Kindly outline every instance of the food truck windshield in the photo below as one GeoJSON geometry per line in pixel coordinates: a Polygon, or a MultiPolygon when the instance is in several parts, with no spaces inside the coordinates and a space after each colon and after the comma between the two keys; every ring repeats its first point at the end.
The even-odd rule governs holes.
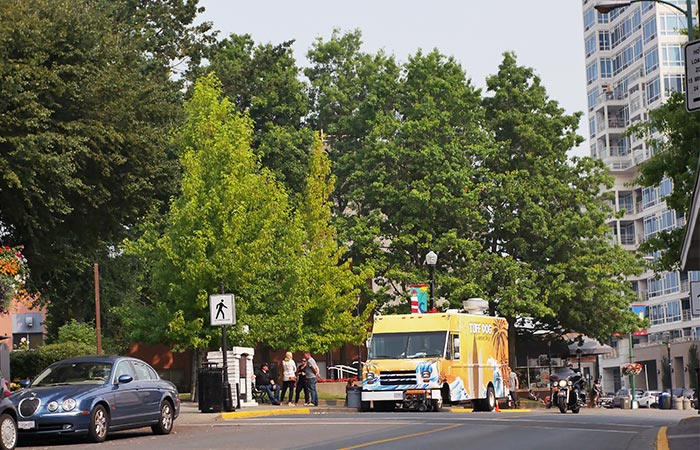
{"type": "Polygon", "coordinates": [[[431,331],[429,332],[415,332],[385,333],[373,334],[371,340],[369,354],[369,359],[405,359],[431,357],[443,357],[444,353],[447,334],[447,331],[431,331]]]}

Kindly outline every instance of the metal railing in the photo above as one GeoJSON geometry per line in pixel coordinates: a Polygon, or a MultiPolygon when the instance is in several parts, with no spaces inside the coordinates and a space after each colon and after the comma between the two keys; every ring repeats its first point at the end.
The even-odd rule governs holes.
{"type": "Polygon", "coordinates": [[[328,371],[336,371],[336,378],[343,378],[356,377],[358,373],[357,369],[354,367],[340,364],[342,365],[335,365],[337,366],[328,367],[328,371]]]}

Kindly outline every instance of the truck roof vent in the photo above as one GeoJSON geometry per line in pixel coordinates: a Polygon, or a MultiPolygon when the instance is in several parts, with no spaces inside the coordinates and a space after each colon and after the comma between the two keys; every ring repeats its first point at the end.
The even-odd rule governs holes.
{"type": "Polygon", "coordinates": [[[488,309],[488,302],[481,298],[470,298],[462,303],[467,313],[472,314],[485,314],[488,309]]]}

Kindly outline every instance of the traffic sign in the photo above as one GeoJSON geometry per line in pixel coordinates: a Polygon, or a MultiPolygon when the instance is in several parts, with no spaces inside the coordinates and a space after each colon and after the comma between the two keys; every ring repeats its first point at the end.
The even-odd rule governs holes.
{"type": "Polygon", "coordinates": [[[686,108],[688,112],[691,112],[700,110],[700,39],[692,42],[687,43],[685,47],[686,90],[686,108]]]}
{"type": "Polygon", "coordinates": [[[210,321],[212,326],[221,325],[234,325],[236,322],[235,299],[233,294],[218,294],[209,296],[210,310],[210,321]]]}
{"type": "Polygon", "coordinates": [[[700,281],[691,281],[690,284],[691,309],[693,315],[700,316],[700,281]]]}

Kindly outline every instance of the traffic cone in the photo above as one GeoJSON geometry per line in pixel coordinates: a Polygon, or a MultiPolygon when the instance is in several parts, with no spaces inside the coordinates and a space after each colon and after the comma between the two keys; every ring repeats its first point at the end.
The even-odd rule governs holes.
{"type": "Polygon", "coordinates": [[[496,412],[500,412],[500,409],[499,404],[500,403],[496,402],[495,409],[496,412]]]}

